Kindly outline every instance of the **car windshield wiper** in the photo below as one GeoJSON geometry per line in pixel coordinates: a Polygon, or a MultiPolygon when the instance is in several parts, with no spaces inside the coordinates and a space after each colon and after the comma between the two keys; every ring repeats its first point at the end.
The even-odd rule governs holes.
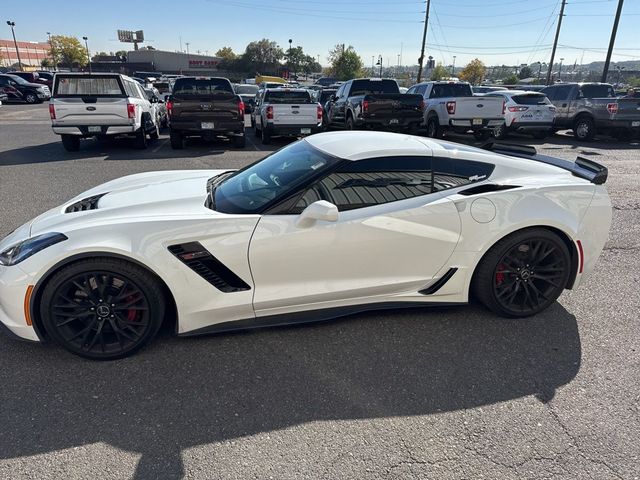
{"type": "Polygon", "coordinates": [[[211,210],[215,210],[215,192],[217,187],[227,178],[235,172],[233,171],[225,171],[225,172],[210,178],[207,181],[206,187],[207,191],[207,198],[205,202],[205,206],[211,210]]]}

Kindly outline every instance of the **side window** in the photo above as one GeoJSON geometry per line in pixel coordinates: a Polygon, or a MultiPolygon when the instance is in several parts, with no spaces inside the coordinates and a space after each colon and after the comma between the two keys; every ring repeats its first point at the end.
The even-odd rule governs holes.
{"type": "Polygon", "coordinates": [[[132,89],[133,86],[130,81],[124,80],[126,81],[123,81],[125,92],[128,97],[133,97],[135,96],[133,88],[132,89]]]}
{"type": "Polygon", "coordinates": [[[431,157],[417,156],[415,157],[389,157],[352,162],[347,162],[335,171],[307,190],[299,199],[291,213],[299,213],[312,203],[319,200],[324,199],[336,205],[340,211],[344,211],[388,203],[426,195],[432,193],[431,157]]]}
{"type": "Polygon", "coordinates": [[[409,94],[412,94],[417,93],[417,89],[414,85],[414,87],[409,88],[407,92],[405,93],[409,94]]]}
{"type": "Polygon", "coordinates": [[[566,86],[559,86],[555,87],[554,99],[557,101],[569,100],[571,98],[569,98],[572,92],[573,87],[569,85],[564,85],[566,86]]]}
{"type": "Polygon", "coordinates": [[[0,86],[8,86],[8,79],[5,77],[0,77],[0,86]]]}
{"type": "Polygon", "coordinates": [[[553,87],[549,87],[542,89],[541,92],[546,95],[548,99],[552,101],[555,100],[555,93],[556,95],[555,88],[553,87]]]}
{"type": "Polygon", "coordinates": [[[137,93],[137,97],[142,99],[146,99],[146,95],[143,90],[141,85],[137,84],[135,85],[137,93]]]}
{"type": "Polygon", "coordinates": [[[416,93],[420,94],[424,96],[425,93],[427,89],[428,85],[425,84],[418,87],[416,93]]]}
{"type": "Polygon", "coordinates": [[[342,97],[345,87],[346,84],[343,84],[343,85],[339,87],[335,95],[337,99],[342,97]]]}
{"type": "Polygon", "coordinates": [[[439,157],[434,157],[433,162],[433,191],[440,191],[458,187],[486,180],[491,174],[494,168],[494,165],[486,163],[468,160],[463,160],[439,157]]]}

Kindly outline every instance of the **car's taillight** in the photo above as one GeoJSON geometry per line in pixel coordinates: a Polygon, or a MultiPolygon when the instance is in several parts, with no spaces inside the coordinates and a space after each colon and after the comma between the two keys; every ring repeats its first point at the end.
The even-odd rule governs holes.
{"type": "Polygon", "coordinates": [[[607,104],[607,111],[611,114],[616,114],[618,111],[618,104],[616,103],[611,103],[607,104]]]}
{"type": "Polygon", "coordinates": [[[323,109],[321,105],[319,103],[317,106],[317,120],[319,123],[322,122],[323,114],[323,109]]]}
{"type": "Polygon", "coordinates": [[[362,105],[362,113],[364,114],[368,113],[369,105],[369,104],[368,100],[363,100],[362,105]]]}
{"type": "Polygon", "coordinates": [[[528,107],[524,106],[512,106],[508,107],[508,109],[510,112],[520,112],[528,110],[528,107]]]}
{"type": "Polygon", "coordinates": [[[274,117],[273,112],[273,106],[267,106],[266,111],[266,116],[267,120],[273,120],[274,117]]]}
{"type": "Polygon", "coordinates": [[[503,100],[502,111],[503,116],[506,112],[506,101],[503,100]]]}
{"type": "Polygon", "coordinates": [[[128,102],[127,106],[127,110],[128,118],[132,119],[135,118],[135,114],[136,108],[135,104],[129,104],[128,102]]]}
{"type": "Polygon", "coordinates": [[[455,114],[456,108],[456,103],[455,101],[451,101],[446,103],[446,107],[448,114],[455,114]]]}
{"type": "Polygon", "coordinates": [[[167,112],[169,116],[170,114],[171,116],[172,112],[173,105],[171,101],[167,101],[166,104],[167,112]]]}
{"type": "Polygon", "coordinates": [[[49,111],[51,120],[57,119],[56,118],[55,107],[53,103],[52,105],[50,102],[49,107],[49,111]]]}
{"type": "Polygon", "coordinates": [[[245,109],[245,105],[243,101],[241,99],[238,104],[238,112],[239,118],[243,120],[244,119],[245,109]]]}
{"type": "Polygon", "coordinates": [[[420,111],[423,111],[425,108],[425,104],[424,100],[421,100],[419,106],[420,111]]]}

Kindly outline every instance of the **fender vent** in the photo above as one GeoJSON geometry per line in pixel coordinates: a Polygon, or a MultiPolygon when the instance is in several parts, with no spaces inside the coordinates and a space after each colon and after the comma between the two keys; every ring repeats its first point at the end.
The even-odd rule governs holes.
{"type": "Polygon", "coordinates": [[[217,259],[198,242],[187,243],[169,246],[168,250],[177,258],[196,273],[219,290],[225,293],[250,290],[251,287],[221,262],[217,259]]]}
{"type": "Polygon", "coordinates": [[[418,293],[425,295],[431,295],[435,293],[446,284],[457,271],[457,267],[451,267],[445,274],[432,284],[426,288],[422,289],[418,293]]]}
{"type": "Polygon", "coordinates": [[[516,185],[510,185],[488,184],[483,184],[463,190],[458,192],[458,194],[466,196],[492,192],[512,189],[520,187],[516,185]]]}
{"type": "Polygon", "coordinates": [[[89,197],[88,197],[68,206],[65,210],[65,213],[72,213],[82,211],[98,209],[97,208],[98,201],[109,192],[107,192],[89,197]]]}

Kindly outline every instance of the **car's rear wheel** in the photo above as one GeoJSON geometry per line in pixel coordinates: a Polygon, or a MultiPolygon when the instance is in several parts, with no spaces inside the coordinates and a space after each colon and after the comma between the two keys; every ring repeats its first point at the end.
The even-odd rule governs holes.
{"type": "Polygon", "coordinates": [[[560,295],[567,284],[571,269],[571,256],[565,243],[557,234],[545,229],[533,228],[517,232],[506,237],[495,244],[482,259],[475,272],[472,283],[472,292],[483,304],[499,315],[507,317],[524,317],[537,314],[553,303],[560,295]]]}
{"type": "Polygon", "coordinates": [[[574,134],[577,139],[583,141],[590,141],[594,139],[596,133],[596,129],[594,121],[590,117],[584,116],[580,116],[576,121],[573,128],[574,134]]]}
{"type": "Polygon", "coordinates": [[[56,273],[46,284],[40,302],[40,314],[46,331],[53,340],[72,353],[88,358],[103,360],[120,358],[130,355],[142,347],[155,336],[163,320],[165,305],[160,285],[150,274],[140,267],[123,260],[104,258],[78,261],[56,273]]]}
{"type": "Polygon", "coordinates": [[[349,115],[347,118],[346,123],[346,130],[355,130],[355,124],[352,116],[349,115]]]}
{"type": "Polygon", "coordinates": [[[160,132],[160,121],[158,117],[156,117],[156,121],[153,129],[150,133],[150,139],[152,140],[156,140],[159,138],[160,132]]]}
{"type": "Polygon", "coordinates": [[[174,149],[182,149],[184,145],[183,137],[181,133],[178,131],[171,129],[170,132],[170,140],[171,148],[174,149]]]}
{"type": "Polygon", "coordinates": [[[493,133],[494,138],[498,139],[498,140],[506,138],[508,135],[507,129],[505,124],[504,123],[494,128],[492,133],[493,133]]]}
{"type": "Polygon", "coordinates": [[[140,127],[140,128],[136,133],[134,143],[135,148],[138,149],[142,149],[140,150],[146,149],[148,144],[147,141],[147,135],[144,128],[144,125],[140,127]]]}
{"type": "Polygon", "coordinates": [[[431,138],[442,138],[442,132],[439,125],[438,119],[436,117],[432,117],[428,119],[427,126],[427,136],[431,138]]]}
{"type": "Polygon", "coordinates": [[[66,151],[75,152],[79,150],[80,146],[80,137],[73,135],[62,134],[61,137],[62,144],[66,151]]]}
{"type": "Polygon", "coordinates": [[[235,148],[245,148],[246,144],[246,138],[244,133],[243,133],[233,137],[233,144],[235,148]]]}
{"type": "Polygon", "coordinates": [[[260,131],[261,137],[261,143],[265,145],[272,143],[271,142],[271,136],[269,132],[268,132],[266,128],[262,128],[260,131]]]}

